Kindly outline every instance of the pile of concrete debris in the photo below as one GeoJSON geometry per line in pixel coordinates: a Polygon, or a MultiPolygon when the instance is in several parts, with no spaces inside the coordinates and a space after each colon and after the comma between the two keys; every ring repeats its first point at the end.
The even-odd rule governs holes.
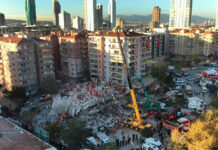
{"type": "Polygon", "coordinates": [[[86,120],[88,127],[106,126],[111,128],[114,127],[117,122],[121,121],[123,116],[128,116],[131,112],[127,112],[122,108],[119,100],[123,98],[129,91],[125,88],[110,85],[104,82],[99,83],[91,81],[93,82],[80,83],[73,87],[69,87],[65,89],[60,93],[54,96],[52,105],[48,113],[48,109],[41,112],[40,115],[36,116],[38,124],[42,126],[48,123],[48,122],[52,122],[57,121],[60,116],[65,112],[70,116],[74,117],[78,115],[81,119],[86,120]]]}

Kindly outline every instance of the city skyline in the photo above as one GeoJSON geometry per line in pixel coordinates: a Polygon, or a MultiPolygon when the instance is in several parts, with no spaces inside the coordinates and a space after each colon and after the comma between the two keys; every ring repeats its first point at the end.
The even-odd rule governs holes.
{"type": "MultiPolygon", "coordinates": [[[[158,6],[163,10],[162,13],[165,14],[169,14],[170,8],[170,0],[155,0],[151,2],[148,3],[147,0],[143,0],[133,1],[126,2],[125,0],[117,0],[117,14],[120,15],[148,15],[152,14],[152,10],[154,6],[158,6]],[[131,11],[126,8],[131,8],[131,10],[138,10],[136,11],[131,11]]],[[[24,1],[20,0],[12,0],[10,1],[0,0],[0,12],[4,13],[6,17],[6,19],[16,19],[25,20],[25,6],[24,1]]],[[[201,2],[194,0],[193,3],[193,15],[196,15],[213,19],[215,19],[216,13],[216,9],[217,1],[215,0],[210,0],[210,3],[206,0],[201,0],[201,2]],[[211,9],[205,9],[205,5],[206,6],[211,9]]],[[[43,20],[52,21],[52,1],[50,0],[44,1],[46,0],[37,0],[36,2],[36,6],[37,20],[43,20]]],[[[84,6],[83,1],[73,0],[69,1],[59,0],[60,3],[62,8],[67,11],[73,16],[79,16],[83,18],[84,16],[84,6]]],[[[108,9],[107,7],[109,0],[97,0],[97,4],[102,4],[105,9],[104,10],[104,18],[108,16],[108,9]]]]}

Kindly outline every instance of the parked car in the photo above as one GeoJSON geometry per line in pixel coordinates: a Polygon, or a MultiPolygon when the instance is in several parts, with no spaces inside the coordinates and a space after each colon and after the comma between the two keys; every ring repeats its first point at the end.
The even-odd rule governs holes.
{"type": "Polygon", "coordinates": [[[202,87],[202,91],[203,93],[207,93],[208,91],[206,87],[202,87]]]}

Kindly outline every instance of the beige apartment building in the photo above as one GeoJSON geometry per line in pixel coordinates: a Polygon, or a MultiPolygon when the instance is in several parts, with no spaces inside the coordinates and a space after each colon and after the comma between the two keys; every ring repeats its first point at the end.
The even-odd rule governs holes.
{"type": "Polygon", "coordinates": [[[63,74],[69,77],[74,78],[88,78],[89,76],[88,67],[88,34],[85,32],[74,32],[70,33],[61,35],[58,36],[59,40],[60,47],[61,61],[61,66],[63,74]]]}
{"type": "Polygon", "coordinates": [[[218,53],[218,48],[217,50],[218,44],[218,32],[207,31],[203,29],[192,29],[186,30],[176,29],[170,33],[170,41],[169,45],[170,49],[170,52],[177,55],[189,55],[189,56],[197,54],[203,55],[207,56],[212,54],[213,55],[218,53]]]}
{"type": "Polygon", "coordinates": [[[43,83],[44,81],[45,83],[48,78],[55,78],[54,70],[53,53],[51,45],[52,44],[48,41],[36,38],[33,38],[33,41],[35,45],[35,54],[36,62],[37,72],[37,76],[38,86],[41,87],[43,83]]]}
{"type": "Polygon", "coordinates": [[[25,87],[28,95],[37,91],[37,79],[35,63],[35,50],[33,41],[25,39],[25,38],[17,36],[3,36],[5,37],[0,37],[0,48],[2,65],[1,70],[2,75],[1,82],[6,89],[11,90],[13,86],[21,87],[25,87]]]}
{"type": "MultiPolygon", "coordinates": [[[[126,85],[127,83],[125,72],[123,68],[123,63],[121,53],[120,51],[116,33],[112,31],[111,32],[93,35],[94,36],[89,36],[89,60],[90,72],[91,78],[96,78],[102,81],[110,82],[121,85],[126,85]]],[[[135,74],[144,79],[148,76],[150,64],[144,63],[152,59],[152,55],[150,38],[146,35],[133,32],[120,32],[120,36],[121,40],[128,67],[132,69],[135,73],[135,74]]]]}
{"type": "Polygon", "coordinates": [[[119,26],[120,28],[124,28],[124,20],[120,18],[116,18],[116,26],[119,26]]]}
{"type": "Polygon", "coordinates": [[[26,88],[26,94],[28,95],[36,93],[41,84],[47,76],[54,76],[53,67],[53,63],[52,59],[53,59],[51,52],[50,44],[48,42],[37,39],[29,38],[23,35],[6,35],[0,38],[0,55],[1,53],[0,62],[0,71],[1,75],[0,82],[6,89],[11,90],[13,86],[22,87],[26,88]]]}

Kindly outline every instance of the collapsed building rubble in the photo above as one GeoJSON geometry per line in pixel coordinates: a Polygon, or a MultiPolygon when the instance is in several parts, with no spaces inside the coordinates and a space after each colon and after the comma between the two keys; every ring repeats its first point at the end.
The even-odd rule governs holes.
{"type": "Polygon", "coordinates": [[[125,119],[124,116],[127,117],[132,113],[127,111],[122,108],[120,100],[126,96],[128,92],[127,88],[123,88],[116,86],[110,85],[104,82],[99,83],[92,81],[84,83],[80,83],[73,87],[69,87],[64,90],[59,94],[55,95],[53,99],[53,102],[50,109],[43,110],[40,114],[35,117],[34,119],[38,125],[43,126],[49,122],[53,122],[57,121],[61,114],[65,112],[71,117],[78,116],[87,122],[87,127],[91,128],[96,127],[105,126],[109,128],[113,128],[117,123],[121,122],[121,120],[125,119]]]}

